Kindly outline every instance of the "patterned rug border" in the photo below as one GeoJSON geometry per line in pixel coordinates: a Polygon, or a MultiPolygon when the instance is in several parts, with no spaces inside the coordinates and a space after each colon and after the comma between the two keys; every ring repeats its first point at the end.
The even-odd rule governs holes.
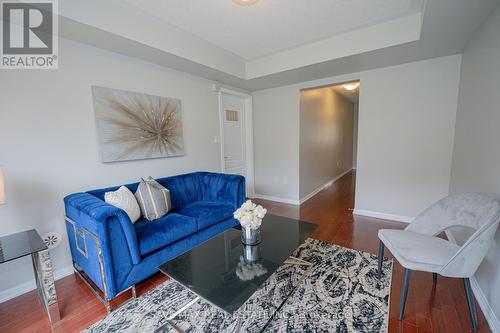
{"type": "MultiPolygon", "coordinates": [[[[391,267],[390,276],[388,280],[389,285],[388,294],[388,299],[386,319],[387,324],[386,327],[385,333],[388,333],[390,315],[391,307],[392,284],[393,276],[394,265],[394,261],[392,258],[386,257],[384,255],[384,261],[387,261],[391,263],[391,267]]],[[[377,254],[374,255],[378,258],[377,254]]]]}
{"type": "MultiPolygon", "coordinates": [[[[321,303],[309,303],[316,307],[325,304],[340,306],[339,311],[331,311],[326,313],[338,315],[337,319],[331,319],[331,324],[342,325],[334,327],[343,327],[345,332],[357,332],[354,328],[360,326],[354,326],[350,329],[346,325],[350,323],[350,325],[362,325],[361,328],[378,327],[377,332],[388,332],[391,304],[391,298],[394,264],[393,259],[388,257],[384,257],[384,263],[383,267],[384,277],[381,281],[381,287],[375,287],[381,289],[374,289],[373,262],[366,262],[367,257],[373,260],[377,260],[377,255],[372,253],[350,248],[340,245],[312,238],[307,238],[294,252],[292,255],[302,259],[320,260],[313,264],[318,273],[308,275],[304,281],[299,281],[297,288],[309,293],[299,295],[301,296],[320,295],[321,303]],[[341,301],[341,303],[332,302],[337,296],[334,295],[338,290],[343,291],[342,286],[337,284],[333,287],[326,285],[322,285],[315,287],[311,290],[311,284],[320,283],[331,282],[332,277],[329,276],[330,280],[326,279],[326,275],[330,275],[330,266],[333,271],[347,273],[347,275],[338,274],[334,277],[341,282],[347,279],[348,283],[347,286],[350,296],[349,301],[341,301]],[[375,303],[369,303],[372,308],[365,308],[364,299],[358,297],[376,297],[375,303]],[[378,307],[376,299],[382,300],[382,295],[385,300],[387,310],[377,310],[378,307]],[[355,317],[353,311],[349,317],[347,310],[353,309],[353,304],[362,306],[356,309],[357,314],[355,317]],[[352,275],[351,268],[354,267],[360,275],[364,271],[362,278],[365,280],[359,280],[357,275],[352,275]],[[327,255],[329,250],[334,257],[341,261],[333,261],[334,265],[329,266],[332,262],[327,255]],[[375,310],[379,312],[371,316],[366,317],[364,310],[375,310]],[[382,320],[380,315],[383,315],[383,320],[379,326],[373,326],[374,320],[382,320]],[[325,299],[321,299],[321,295],[328,294],[329,291],[335,293],[325,299]],[[358,254],[354,259],[347,254],[354,252],[358,254]],[[355,260],[356,266],[341,266],[352,264],[351,260],[355,260]],[[375,290],[380,290],[383,294],[378,294],[375,290]],[[344,310],[343,306],[350,306],[344,310]],[[357,300],[361,303],[352,303],[357,300]],[[311,256],[311,252],[316,255],[311,256]],[[346,255],[348,261],[345,262],[346,255]],[[307,284],[306,280],[311,280],[307,284]],[[361,291],[357,289],[361,287],[361,291]],[[319,274],[319,281],[317,274],[319,274]]],[[[123,303],[111,313],[82,331],[87,333],[100,332],[170,332],[174,329],[166,319],[167,313],[171,308],[175,312],[188,301],[196,296],[195,294],[175,280],[171,278],[136,298],[123,303]],[[165,294],[160,293],[168,291],[171,293],[165,294]]],[[[286,271],[291,269],[286,268],[287,264],[283,263],[278,270],[271,275],[262,286],[245,304],[241,309],[246,308],[240,313],[245,313],[249,308],[245,305],[250,302],[250,306],[264,305],[269,305],[269,301],[276,297],[274,288],[280,288],[276,280],[281,271],[286,271]],[[269,296],[265,293],[272,291],[269,296]],[[259,299],[257,294],[261,294],[259,299]]],[[[220,331],[233,330],[237,327],[233,316],[230,322],[223,314],[221,319],[220,310],[214,311],[213,306],[201,297],[195,304],[199,311],[211,312],[212,317],[206,317],[205,320],[210,322],[208,326],[211,330],[215,329],[220,331]],[[213,326],[221,323],[222,326],[213,326]],[[213,315],[219,320],[214,320],[213,315]]],[[[279,314],[285,317],[288,315],[297,316],[297,313],[300,309],[303,299],[299,297],[300,302],[287,302],[285,308],[281,309],[269,318],[277,318],[267,330],[275,332],[282,332],[284,325],[288,328],[287,323],[291,320],[293,326],[295,319],[285,319],[285,324],[283,322],[283,318],[279,318],[279,314]],[[279,313],[278,317],[274,316],[279,313]]],[[[191,314],[191,319],[187,313],[184,317],[179,318],[179,322],[186,327],[186,332],[199,331],[199,322],[203,321],[203,317],[198,319],[196,315],[191,314]]],[[[258,328],[258,323],[252,326],[246,325],[245,330],[253,332],[258,328]]],[[[286,283],[290,283],[293,288],[293,280],[285,281],[285,285],[281,287],[287,287],[286,283]]],[[[308,331],[306,324],[300,328],[304,331],[308,331]]],[[[290,300],[298,296],[292,293],[290,300]]],[[[298,269],[291,273],[297,275],[298,269]]],[[[265,311],[269,311],[269,308],[261,308],[265,311]]],[[[297,328],[297,323],[291,328],[297,328]]],[[[310,313],[317,313],[317,309],[310,313]]],[[[322,321],[325,318],[319,317],[322,321]]],[[[192,311],[196,313],[196,308],[192,311]]],[[[377,281],[375,285],[379,285],[377,281]]]]}

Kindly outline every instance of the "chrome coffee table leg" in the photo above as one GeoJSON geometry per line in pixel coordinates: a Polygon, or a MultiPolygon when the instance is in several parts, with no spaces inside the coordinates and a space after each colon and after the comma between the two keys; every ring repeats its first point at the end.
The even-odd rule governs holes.
{"type": "Polygon", "coordinates": [[[167,318],[168,323],[177,331],[181,333],[184,333],[184,330],[177,326],[173,320],[175,318],[183,312],[190,308],[193,305],[200,300],[200,297],[197,297],[195,298],[186,304],[181,308],[175,312],[167,318]]]}
{"type": "Polygon", "coordinates": [[[285,264],[304,266],[308,266],[305,272],[304,272],[296,285],[283,301],[281,303],[276,310],[271,318],[267,321],[265,325],[260,332],[264,332],[270,324],[274,318],[276,314],[280,311],[287,302],[294,294],[301,284],[309,275],[312,271],[315,265],[299,258],[290,256],[284,263],[285,264]]]}

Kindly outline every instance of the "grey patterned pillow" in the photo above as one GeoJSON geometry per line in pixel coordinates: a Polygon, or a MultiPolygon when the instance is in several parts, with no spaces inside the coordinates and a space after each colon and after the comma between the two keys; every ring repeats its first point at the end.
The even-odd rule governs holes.
{"type": "Polygon", "coordinates": [[[165,215],[170,211],[171,207],[170,193],[168,189],[164,187],[151,177],[146,180],[142,179],[135,194],[142,214],[147,220],[152,221],[160,218],[165,215]]]}

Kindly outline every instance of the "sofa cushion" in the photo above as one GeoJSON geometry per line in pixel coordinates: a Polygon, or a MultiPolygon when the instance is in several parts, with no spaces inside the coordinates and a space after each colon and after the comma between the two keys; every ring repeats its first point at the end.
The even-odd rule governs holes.
{"type": "Polygon", "coordinates": [[[232,217],[235,209],[233,205],[230,204],[212,201],[199,201],[187,205],[178,211],[178,213],[196,218],[197,224],[197,229],[200,230],[223,221],[227,219],[232,217]]]}
{"type": "Polygon", "coordinates": [[[429,272],[439,272],[442,268],[457,252],[460,248],[458,245],[446,240],[436,237],[425,235],[410,231],[393,229],[382,229],[378,231],[379,240],[381,239],[387,248],[405,268],[429,272]]]}
{"type": "Polygon", "coordinates": [[[175,213],[170,213],[152,222],[145,219],[141,219],[134,224],[136,231],[141,255],[145,255],[190,235],[197,231],[197,222],[195,218],[175,213]]]}
{"type": "Polygon", "coordinates": [[[202,187],[200,181],[200,177],[199,173],[193,173],[171,177],[161,178],[157,179],[158,183],[165,187],[169,189],[171,198],[172,209],[177,210],[182,208],[191,203],[196,202],[202,199],[202,187]]]}

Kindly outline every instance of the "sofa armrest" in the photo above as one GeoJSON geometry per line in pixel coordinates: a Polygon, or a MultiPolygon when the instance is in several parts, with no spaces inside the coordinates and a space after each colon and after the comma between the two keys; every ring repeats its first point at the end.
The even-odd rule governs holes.
{"type": "Polygon", "coordinates": [[[203,193],[203,200],[224,202],[232,204],[236,208],[240,207],[245,200],[246,196],[245,183],[245,179],[243,176],[237,175],[214,173],[207,173],[202,175],[203,193]]]}
{"type": "Polygon", "coordinates": [[[121,291],[120,287],[136,264],[141,263],[141,258],[135,229],[128,216],[124,211],[111,205],[88,193],[75,193],[64,198],[66,214],[66,224],[73,261],[85,272],[104,293],[106,299],[112,299],[121,291]]]}
{"type": "MultiPolygon", "coordinates": [[[[66,216],[75,222],[78,228],[85,228],[104,242],[101,246],[105,247],[111,239],[116,238],[109,234],[110,226],[108,225],[110,221],[118,221],[122,233],[127,244],[125,244],[129,251],[131,259],[134,264],[138,264],[141,260],[136,232],[128,216],[123,210],[113,206],[88,193],[75,193],[64,198],[66,214],[66,216]]],[[[112,232],[117,232],[116,227],[112,232]]]]}

